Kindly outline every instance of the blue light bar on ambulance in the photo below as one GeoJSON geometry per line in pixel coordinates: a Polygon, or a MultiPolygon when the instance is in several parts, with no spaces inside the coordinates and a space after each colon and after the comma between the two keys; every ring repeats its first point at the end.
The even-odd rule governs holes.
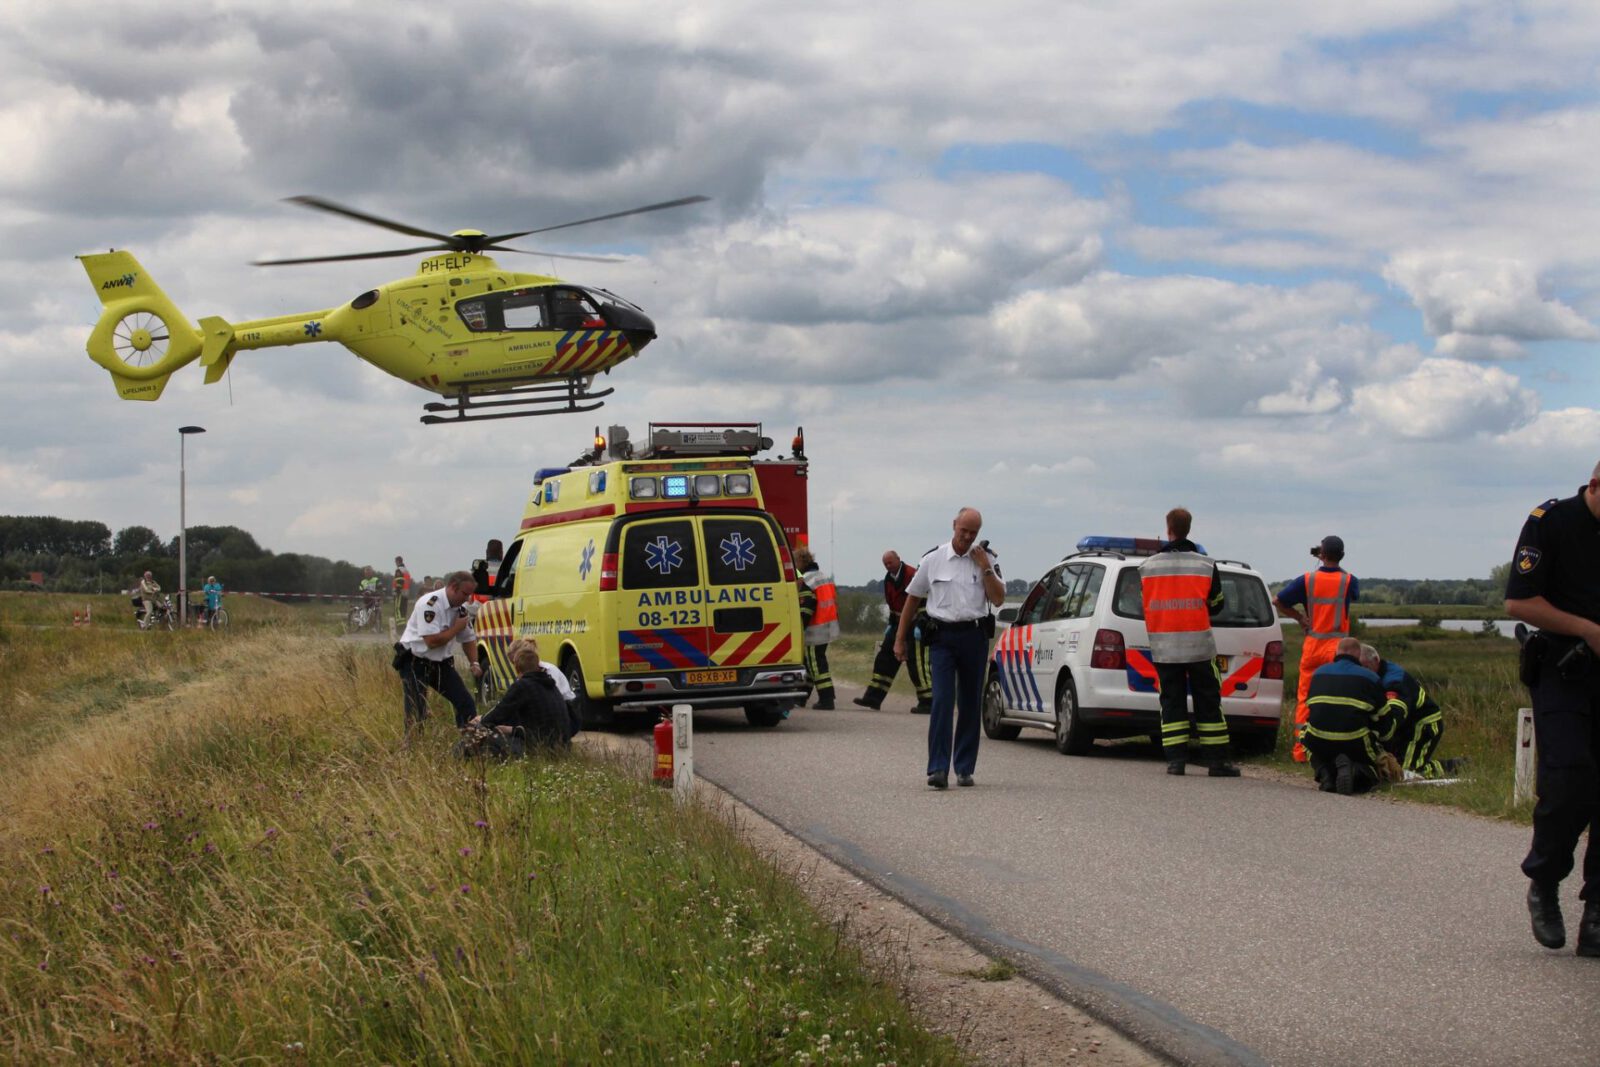
{"type": "MultiPolygon", "coordinates": [[[[1077,551],[1107,551],[1118,552],[1130,555],[1152,555],[1160,551],[1168,542],[1161,539],[1101,536],[1096,535],[1083,537],[1076,545],[1077,551]]],[[[1196,549],[1202,554],[1206,554],[1203,546],[1196,544],[1196,549]]]]}
{"type": "Polygon", "coordinates": [[[662,497],[669,499],[685,499],[689,497],[689,478],[684,475],[667,475],[662,478],[662,497]]]}

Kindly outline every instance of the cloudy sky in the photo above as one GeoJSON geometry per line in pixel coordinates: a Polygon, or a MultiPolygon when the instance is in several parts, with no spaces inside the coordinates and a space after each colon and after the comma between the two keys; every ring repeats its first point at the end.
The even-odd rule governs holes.
{"type": "Polygon", "coordinates": [[[178,529],[178,425],[207,427],[187,448],[189,520],[247,527],[268,547],[380,564],[402,551],[418,572],[460,565],[515,528],[533,469],[576,456],[597,422],[757,419],[781,442],[803,424],[811,458],[812,540],[843,582],[875,577],[882,548],[917,553],[945,537],[958,504],[979,505],[1009,577],[1034,577],[1086,533],[1157,535],[1168,506],[1191,507],[1199,540],[1278,579],[1299,571],[1320,536],[1341,533],[1352,571],[1369,576],[1472,577],[1506,559],[1528,507],[1578,486],[1600,455],[1600,5],[1417,0],[924,4],[732,3],[89,3],[8,4],[0,16],[0,368],[9,410],[0,427],[0,510],[178,529]],[[250,260],[404,246],[409,240],[282,203],[311,193],[431,229],[523,230],[698,192],[711,204],[549,235],[548,250],[623,256],[618,265],[519,257],[517,266],[617,290],[654,316],[662,338],[604,382],[618,391],[599,413],[427,429],[416,421],[425,395],[329,344],[241,353],[224,383],[186,367],[156,403],[123,402],[83,348],[100,306],[74,255],[127,247],[188,315],[246,319],[326,308],[415,269],[409,260],[259,269],[250,260]]]}

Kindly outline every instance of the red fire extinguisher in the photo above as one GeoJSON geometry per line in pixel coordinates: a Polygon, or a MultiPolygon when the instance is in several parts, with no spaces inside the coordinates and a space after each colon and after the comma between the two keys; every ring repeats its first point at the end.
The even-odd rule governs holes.
{"type": "Polygon", "coordinates": [[[670,717],[664,714],[660,722],[654,727],[653,736],[654,758],[653,781],[658,784],[669,786],[673,784],[674,776],[673,751],[673,725],[670,717]]]}

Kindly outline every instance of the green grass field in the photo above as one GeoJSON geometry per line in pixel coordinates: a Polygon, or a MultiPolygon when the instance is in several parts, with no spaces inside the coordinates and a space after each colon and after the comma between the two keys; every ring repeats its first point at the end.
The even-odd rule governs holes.
{"type": "Polygon", "coordinates": [[[0,788],[0,924],[0,1057],[12,1062],[724,1063],[962,1063],[952,1044],[917,1027],[889,982],[869,976],[846,937],[817,918],[787,875],[749,851],[723,819],[698,807],[683,809],[621,762],[579,754],[491,766],[465,765],[447,755],[453,732],[436,721],[415,746],[401,747],[397,687],[382,647],[330,640],[311,613],[220,634],[51,625],[60,608],[0,602],[0,738],[9,760],[0,788]]]}

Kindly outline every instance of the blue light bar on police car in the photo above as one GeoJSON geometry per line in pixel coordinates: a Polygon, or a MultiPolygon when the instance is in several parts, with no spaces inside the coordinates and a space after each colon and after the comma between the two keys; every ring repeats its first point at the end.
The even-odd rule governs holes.
{"type": "MultiPolygon", "coordinates": [[[[1123,553],[1129,555],[1152,555],[1160,551],[1167,544],[1165,540],[1150,538],[1116,537],[1095,535],[1082,538],[1076,545],[1077,551],[1110,551],[1123,553]]],[[[1196,543],[1195,548],[1202,554],[1206,554],[1204,547],[1196,543]]]]}

